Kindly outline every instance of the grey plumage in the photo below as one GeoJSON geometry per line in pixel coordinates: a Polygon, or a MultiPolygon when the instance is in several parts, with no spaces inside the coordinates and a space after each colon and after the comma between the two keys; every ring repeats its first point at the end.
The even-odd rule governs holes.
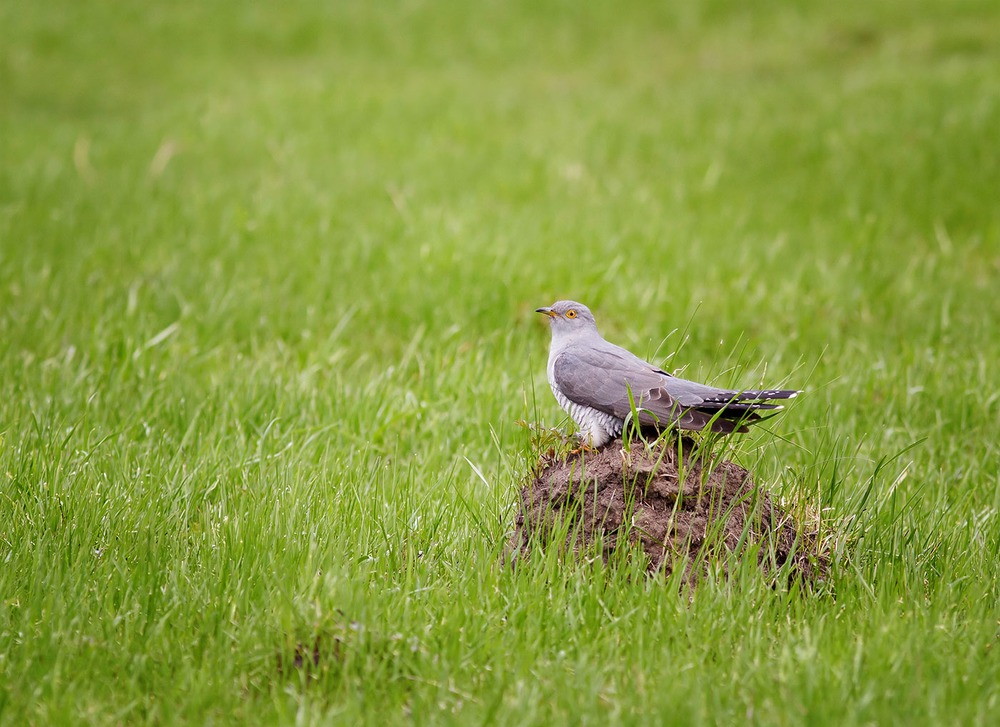
{"type": "Polygon", "coordinates": [[[795,397],[799,391],[778,389],[737,391],[717,388],[678,378],[639,358],[625,349],[608,342],[598,332],[593,315],[587,307],[574,301],[560,301],[536,310],[549,316],[552,336],[547,369],[548,381],[557,400],[580,428],[582,441],[598,448],[621,434],[626,417],[631,413],[630,392],[642,427],[659,430],[674,425],[683,430],[707,430],[720,433],[746,432],[746,425],[763,419],[758,412],[782,409],[781,405],[769,402],[795,397]]]}

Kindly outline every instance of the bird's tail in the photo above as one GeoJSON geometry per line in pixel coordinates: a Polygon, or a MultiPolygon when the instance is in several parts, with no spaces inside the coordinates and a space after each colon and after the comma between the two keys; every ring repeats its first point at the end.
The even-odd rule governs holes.
{"type": "Polygon", "coordinates": [[[701,411],[712,415],[711,430],[718,433],[747,432],[747,426],[760,422],[773,416],[780,410],[784,408],[783,404],[767,403],[777,400],[786,400],[796,397],[799,390],[785,390],[771,389],[763,390],[730,391],[706,399],[698,408],[701,411]],[[769,410],[775,413],[765,416],[758,414],[769,410]]]}
{"type": "Polygon", "coordinates": [[[768,390],[756,390],[730,391],[711,397],[705,398],[704,403],[722,405],[728,408],[736,407],[749,409],[758,408],[774,408],[778,405],[769,405],[761,402],[790,399],[795,397],[801,392],[797,390],[785,390],[772,389],[768,390]]]}

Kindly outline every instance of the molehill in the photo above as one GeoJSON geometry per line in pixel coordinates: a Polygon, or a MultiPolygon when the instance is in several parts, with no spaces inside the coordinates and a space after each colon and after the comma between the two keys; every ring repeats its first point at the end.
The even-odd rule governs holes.
{"type": "Polygon", "coordinates": [[[698,450],[688,439],[682,452],[676,442],[649,446],[639,441],[626,449],[618,440],[599,450],[559,456],[551,451],[540,458],[522,491],[510,549],[516,562],[530,559],[532,549],[558,547],[562,553],[579,557],[599,552],[606,560],[626,541],[634,552],[641,550],[649,572],[669,574],[677,567],[685,568],[684,579],[692,584],[715,563],[726,570],[735,557],[753,557],[766,574],[784,573],[809,584],[824,577],[827,561],[818,550],[818,535],[812,527],[801,528],[762,488],[755,487],[749,471],[730,461],[713,459],[710,452],[698,450]]]}

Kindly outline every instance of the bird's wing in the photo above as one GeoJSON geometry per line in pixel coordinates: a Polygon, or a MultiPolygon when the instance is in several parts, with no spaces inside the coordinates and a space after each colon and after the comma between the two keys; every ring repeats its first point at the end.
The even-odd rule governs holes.
{"type": "Polygon", "coordinates": [[[701,403],[704,399],[689,392],[682,392],[682,400],[674,397],[665,387],[669,375],[639,359],[624,349],[609,344],[598,347],[580,345],[568,347],[555,358],[553,369],[555,383],[569,400],[604,412],[624,420],[632,410],[629,397],[630,390],[642,425],[663,426],[675,421],[683,429],[701,429],[710,424],[719,424],[719,431],[731,431],[735,428],[730,422],[711,422],[715,413],[689,408],[701,403]]]}
{"type": "Polygon", "coordinates": [[[554,363],[555,382],[569,399],[624,419],[631,413],[630,390],[642,425],[666,425],[675,420],[681,429],[699,430],[709,426],[713,432],[746,432],[746,425],[763,419],[757,412],[782,409],[781,405],[766,402],[777,399],[788,399],[797,395],[797,390],[731,390],[714,387],[678,378],[640,359],[630,352],[601,339],[591,343],[570,345],[559,354],[554,363]]]}

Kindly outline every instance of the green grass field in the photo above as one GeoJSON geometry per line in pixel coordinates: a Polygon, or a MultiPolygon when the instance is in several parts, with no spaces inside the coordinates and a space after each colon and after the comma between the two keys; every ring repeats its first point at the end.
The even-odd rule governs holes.
{"type": "Polygon", "coordinates": [[[1000,711],[1000,7],[986,0],[923,2],[619,2],[153,3],[0,1],[0,723],[82,724],[997,724],[1000,711]],[[772,588],[752,567],[701,585],[693,595],[631,568],[560,562],[555,553],[512,571],[499,563],[532,446],[518,419],[570,431],[544,380],[549,333],[534,308],[566,296],[591,305],[606,337],[689,377],[735,386],[788,384],[807,390],[776,422],[734,443],[737,460],[795,507],[821,512],[834,554],[829,587],[811,594],[772,588]]]}

